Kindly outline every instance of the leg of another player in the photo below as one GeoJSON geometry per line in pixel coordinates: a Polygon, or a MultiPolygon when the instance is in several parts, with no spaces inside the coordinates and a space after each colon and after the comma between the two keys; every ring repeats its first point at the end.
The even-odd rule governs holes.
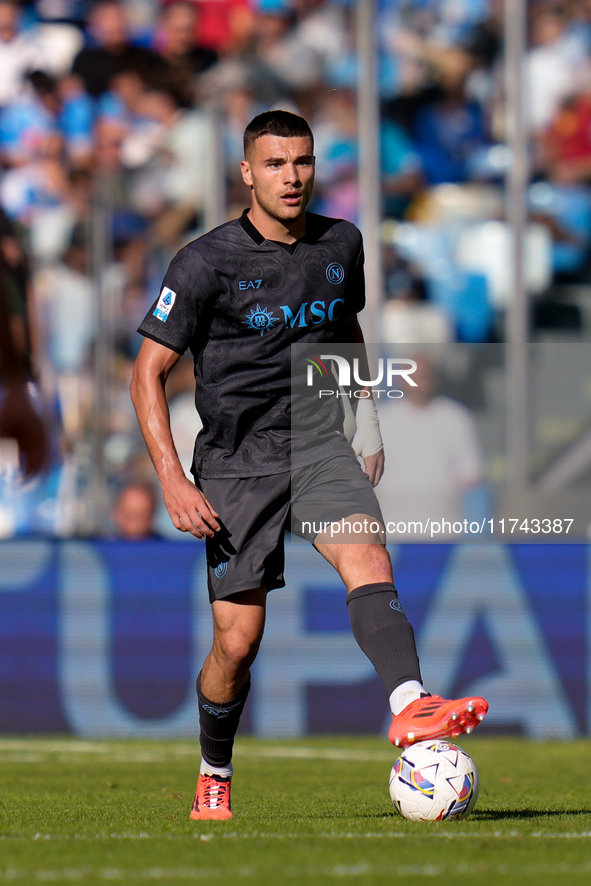
{"type": "Polygon", "coordinates": [[[233,774],[232,757],[234,739],[250,687],[249,669],[257,654],[265,625],[266,587],[245,591],[223,600],[214,601],[212,608],[214,627],[213,645],[197,680],[200,722],[200,740],[202,757],[198,784],[191,815],[192,819],[226,819],[232,817],[230,806],[230,782],[233,774]]]}

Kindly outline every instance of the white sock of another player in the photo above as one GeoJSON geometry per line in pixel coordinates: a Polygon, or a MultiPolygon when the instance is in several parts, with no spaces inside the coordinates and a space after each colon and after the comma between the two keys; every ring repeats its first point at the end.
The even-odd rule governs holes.
{"type": "Polygon", "coordinates": [[[421,683],[415,680],[411,680],[403,683],[394,690],[389,697],[389,702],[392,713],[396,716],[401,713],[404,708],[413,701],[425,694],[425,690],[421,683]]]}
{"type": "Polygon", "coordinates": [[[227,766],[214,766],[205,761],[202,756],[200,767],[200,774],[208,776],[217,776],[221,778],[231,778],[233,775],[233,766],[231,763],[227,766]]]}

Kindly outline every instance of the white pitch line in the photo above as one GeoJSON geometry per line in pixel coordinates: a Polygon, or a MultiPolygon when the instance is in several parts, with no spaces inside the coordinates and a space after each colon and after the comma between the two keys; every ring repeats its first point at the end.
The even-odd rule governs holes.
{"type": "Polygon", "coordinates": [[[98,741],[62,740],[0,739],[0,753],[7,751],[34,751],[46,753],[106,753],[114,749],[116,745],[109,745],[98,741]]]}
{"type": "MultiPolygon", "coordinates": [[[[46,881],[65,880],[79,881],[91,878],[110,881],[151,880],[218,880],[221,872],[229,882],[233,878],[253,878],[266,872],[250,866],[240,866],[233,868],[172,868],[154,867],[141,870],[133,870],[117,868],[98,869],[85,866],[80,868],[48,869],[29,869],[7,868],[0,872],[0,881],[29,880],[46,881]]],[[[302,877],[311,882],[317,877],[352,878],[383,874],[390,878],[437,877],[445,876],[448,882],[450,877],[471,873],[471,867],[464,861],[454,865],[444,864],[377,865],[366,862],[351,865],[341,864],[324,868],[307,866],[301,867],[287,867],[282,870],[282,878],[303,882],[302,877]]],[[[483,865],[480,875],[494,875],[505,876],[509,874],[530,878],[542,874],[560,876],[567,874],[588,874],[591,870],[591,862],[578,864],[574,863],[510,865],[483,865]]]]}
{"type": "MultiPolygon", "coordinates": [[[[198,758],[199,752],[197,743],[193,746],[179,746],[151,751],[149,747],[140,749],[126,749],[117,743],[112,744],[74,741],[70,742],[62,741],[52,742],[47,744],[31,741],[0,740],[0,762],[23,763],[40,762],[49,756],[57,755],[58,762],[72,762],[70,755],[109,755],[109,763],[148,762],[165,762],[176,757],[188,756],[198,758]]],[[[397,750],[387,751],[350,750],[339,748],[317,748],[302,746],[275,746],[243,747],[239,745],[234,748],[234,756],[249,758],[325,760],[351,762],[357,762],[365,764],[387,762],[392,764],[398,755],[397,750]]]]}
{"type": "Polygon", "coordinates": [[[294,759],[309,759],[345,761],[369,763],[374,762],[394,762],[400,752],[393,751],[358,751],[334,748],[287,747],[275,746],[256,748],[242,748],[238,746],[233,751],[236,756],[294,759]]]}
{"type": "Polygon", "coordinates": [[[7,755],[0,754],[0,763],[4,764],[17,763],[38,763],[46,761],[48,759],[45,755],[38,753],[24,753],[20,754],[5,754],[7,755]]]}
{"type": "Polygon", "coordinates": [[[392,831],[364,832],[351,831],[343,832],[287,832],[281,833],[256,830],[252,832],[195,832],[191,835],[172,834],[168,833],[150,834],[146,832],[120,832],[66,835],[53,835],[40,832],[31,837],[20,835],[0,835],[0,841],[4,842],[51,841],[55,842],[88,841],[106,842],[111,840],[126,841],[149,840],[171,842],[182,842],[188,839],[197,839],[202,841],[219,840],[333,840],[379,840],[408,839],[416,836],[448,841],[459,840],[487,839],[506,840],[542,839],[587,840],[591,839],[591,831],[575,832],[563,832],[539,831],[528,834],[518,830],[504,832],[498,829],[494,831],[479,829],[459,831],[452,823],[450,830],[445,826],[430,825],[422,829],[418,822],[411,830],[398,830],[399,819],[395,818],[392,831]]]}

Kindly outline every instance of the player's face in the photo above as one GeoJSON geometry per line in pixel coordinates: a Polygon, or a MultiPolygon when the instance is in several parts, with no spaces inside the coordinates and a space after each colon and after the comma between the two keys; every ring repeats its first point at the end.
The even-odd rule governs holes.
{"type": "Polygon", "coordinates": [[[251,149],[248,158],[241,163],[243,179],[253,190],[253,199],[267,215],[279,221],[288,223],[298,218],[303,214],[311,196],[314,179],[314,162],[311,139],[307,137],[281,137],[270,135],[264,135],[257,139],[251,149]]]}

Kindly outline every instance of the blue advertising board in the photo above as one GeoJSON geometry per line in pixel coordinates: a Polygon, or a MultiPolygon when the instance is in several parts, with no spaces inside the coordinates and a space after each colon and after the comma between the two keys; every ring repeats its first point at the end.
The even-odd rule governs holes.
{"type": "MultiPolygon", "coordinates": [[[[0,733],[73,732],[81,735],[194,736],[198,730],[194,682],[211,642],[211,617],[207,594],[203,545],[179,542],[60,541],[24,539],[0,543],[0,733]]],[[[591,728],[588,699],[591,682],[588,647],[591,545],[422,545],[404,544],[390,548],[400,597],[415,628],[425,684],[431,691],[445,696],[470,693],[484,695],[491,704],[486,729],[519,732],[529,736],[567,738],[586,733],[591,728]]],[[[253,687],[241,729],[262,736],[299,736],[307,733],[382,732],[388,721],[387,698],[378,678],[351,635],[344,591],[335,572],[309,545],[295,540],[287,545],[287,587],[270,594],[266,634],[253,671],[253,687]]]]}

